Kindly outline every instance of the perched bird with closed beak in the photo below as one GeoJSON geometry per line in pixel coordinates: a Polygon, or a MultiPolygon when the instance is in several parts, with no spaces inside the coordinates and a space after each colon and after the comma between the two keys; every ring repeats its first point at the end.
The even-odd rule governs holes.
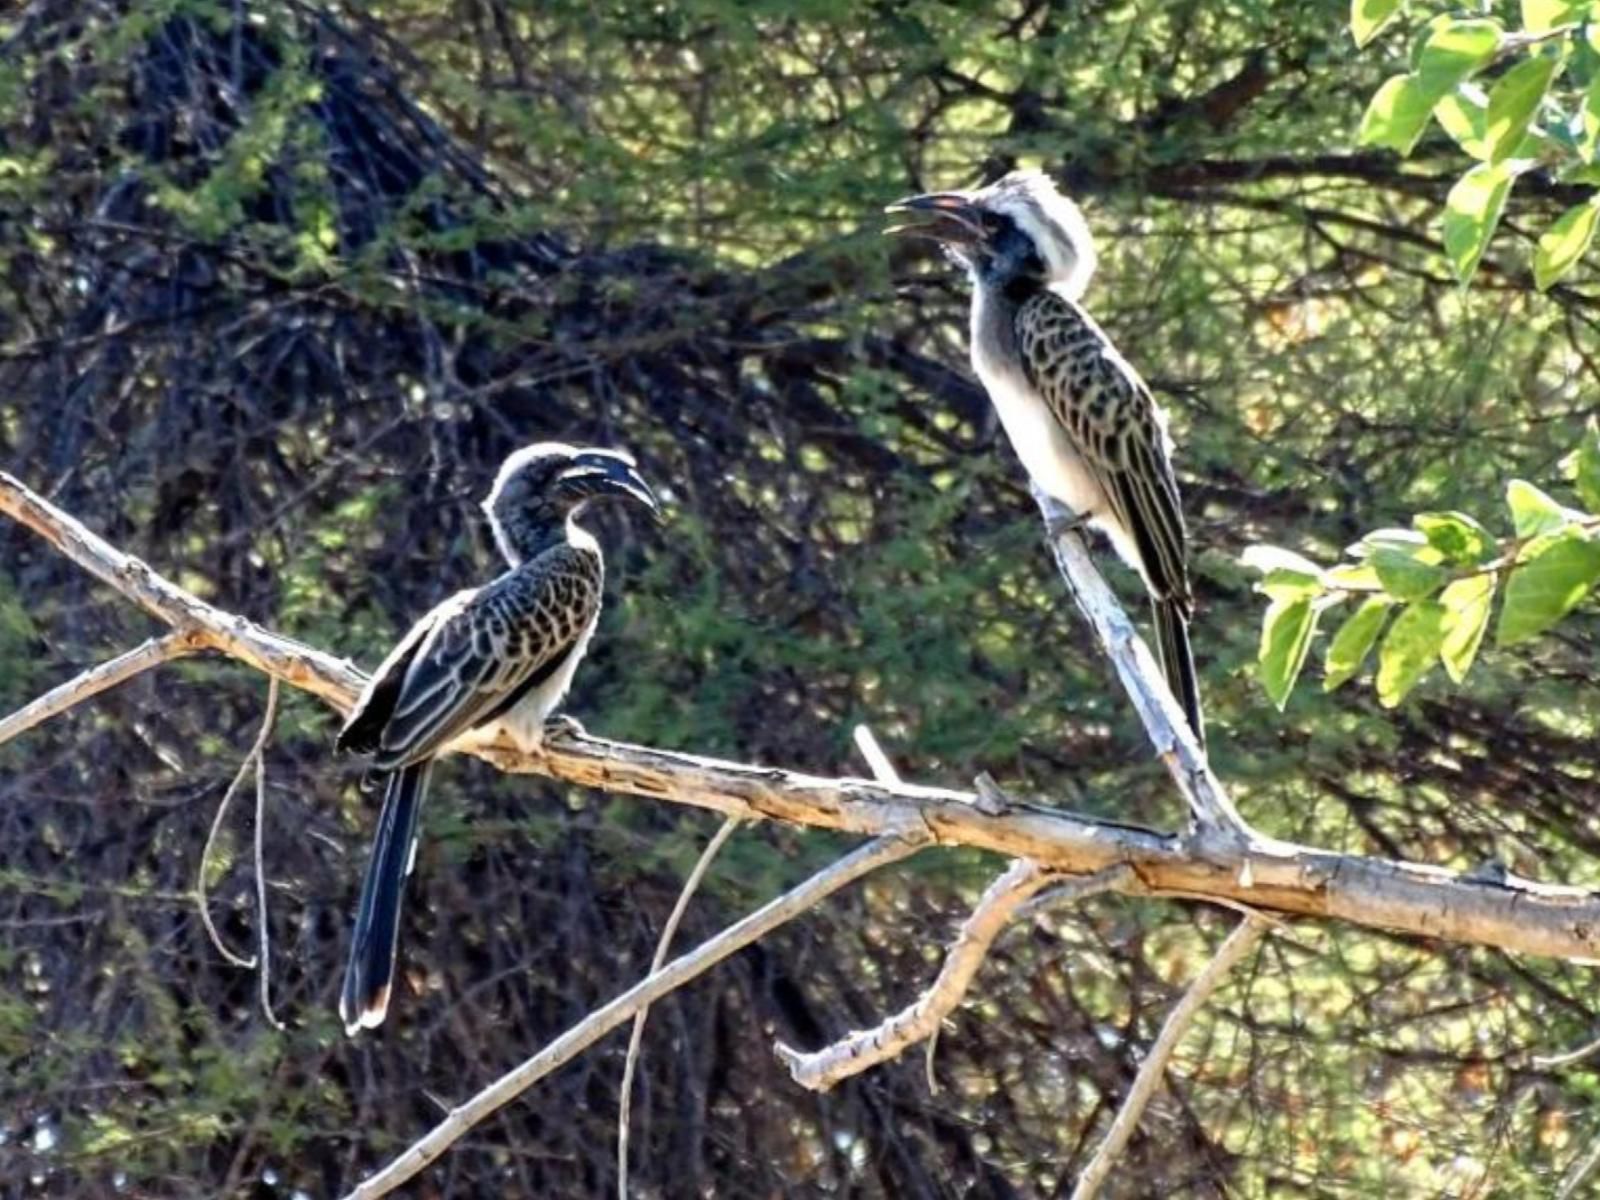
{"type": "Polygon", "coordinates": [[[915,195],[888,207],[914,219],[889,231],[932,238],[969,273],[973,283],[970,358],[1022,463],[1039,488],[1074,512],[1074,521],[1102,529],[1123,560],[1138,572],[1151,596],[1158,653],[1164,674],[1198,741],[1204,744],[1203,721],[1189,634],[1193,605],[1187,566],[1186,534],[1164,415],[1143,380],[1079,303],[1097,264],[1093,242],[1080,210],[1039,171],[1015,171],[983,189],[915,195]]]}
{"type": "Polygon", "coordinates": [[[447,598],[415,624],[373,675],[338,737],[338,748],[370,757],[372,769],[385,775],[384,798],[357,912],[353,939],[339,1010],[348,1034],[380,1025],[387,1011],[395,968],[401,900],[414,858],[419,813],[436,757],[466,731],[503,732],[527,752],[541,747],[547,718],[564,697],[598,622],[604,563],[597,541],[574,522],[591,500],[611,496],[631,499],[658,515],[657,501],[627,454],[543,442],[516,451],[502,466],[483,508],[507,569],[492,582],[447,598]]]}

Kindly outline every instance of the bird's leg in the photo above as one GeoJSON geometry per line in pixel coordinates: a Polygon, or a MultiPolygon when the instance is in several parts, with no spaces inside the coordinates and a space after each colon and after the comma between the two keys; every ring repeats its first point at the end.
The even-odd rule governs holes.
{"type": "Polygon", "coordinates": [[[577,719],[565,713],[549,715],[544,723],[544,736],[547,741],[553,736],[557,738],[574,738],[586,736],[586,729],[577,719]]]}

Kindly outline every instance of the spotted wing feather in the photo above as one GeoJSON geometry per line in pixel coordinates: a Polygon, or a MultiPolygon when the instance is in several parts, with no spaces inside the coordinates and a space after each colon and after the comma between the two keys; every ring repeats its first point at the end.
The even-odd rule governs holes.
{"type": "Polygon", "coordinates": [[[375,768],[387,771],[433,754],[462,732],[497,717],[538,681],[552,673],[576,646],[598,610],[601,593],[601,562],[594,550],[560,544],[481,588],[455,595],[418,622],[374,678],[340,740],[340,745],[372,754],[375,768]]]}
{"type": "Polygon", "coordinates": [[[1146,385],[1101,329],[1077,304],[1055,293],[1042,292],[1021,305],[1016,318],[1016,334],[1025,372],[1071,439],[1088,469],[1096,473],[1114,518],[1137,547],[1142,572],[1156,599],[1179,602],[1186,615],[1191,603],[1186,558],[1186,533],[1163,420],[1146,385]]]}

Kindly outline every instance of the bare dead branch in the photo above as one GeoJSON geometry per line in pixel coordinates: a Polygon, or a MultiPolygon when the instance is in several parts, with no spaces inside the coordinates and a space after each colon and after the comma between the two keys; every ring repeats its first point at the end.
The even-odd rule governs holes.
{"type": "Polygon", "coordinates": [[[868,843],[648,977],[558,1037],[538,1053],[453,1110],[434,1129],[348,1195],[345,1200],[375,1200],[412,1178],[482,1119],[567,1062],[648,1005],[699,976],[710,967],[811,908],[842,887],[880,867],[909,856],[932,842],[925,834],[883,836],[868,843]]]}
{"type": "Polygon", "coordinates": [[[1149,1100],[1163,1077],[1168,1061],[1204,1003],[1223,981],[1230,970],[1251,951],[1267,928],[1266,924],[1253,914],[1243,918],[1166,1019],[1113,1123],[1091,1161],[1079,1178],[1072,1194],[1072,1200],[1093,1200],[1137,1125],[1149,1100]]]}
{"type": "Polygon", "coordinates": [[[50,718],[68,710],[93,696],[118,685],[158,665],[197,653],[207,648],[207,642],[191,633],[175,632],[145,641],[135,648],[90,669],[51,690],[0,721],[0,745],[50,718]]]}
{"type": "Polygon", "coordinates": [[[798,1083],[815,1091],[827,1091],[842,1080],[892,1058],[920,1040],[933,1037],[945,1016],[959,1005],[993,943],[1015,915],[1040,889],[1052,884],[1061,884],[1054,895],[1055,900],[1079,899],[1113,887],[1125,868],[1114,867],[1082,878],[1063,882],[1060,875],[1021,859],[990,884],[963,925],[935,982],[911,1005],[869,1030],[856,1031],[819,1051],[803,1053],[779,1042],[774,1049],[798,1083]]]}
{"type": "MultiPolygon", "coordinates": [[[[1293,847],[1266,838],[1249,827],[1214,774],[1143,640],[1090,558],[1082,534],[1066,529],[1047,539],[1060,574],[1114,666],[1158,754],[1206,835],[1252,843],[1258,851],[1293,853],[1293,847]]],[[[1033,491],[1048,530],[1073,516],[1069,510],[1034,486],[1033,491]]]]}
{"type": "MultiPolygon", "coordinates": [[[[661,970],[672,940],[689,902],[710,865],[728,838],[743,823],[739,817],[728,817],[708,842],[685,881],[673,909],[662,929],[650,968],[651,975],[661,970]]],[[[618,1134],[618,1200],[628,1200],[628,1149],[631,1113],[631,1091],[645,1023],[650,1012],[646,1005],[634,1017],[620,1090],[618,1134]]]]}
{"type": "MultiPolygon", "coordinates": [[[[982,805],[973,793],[933,787],[822,777],[565,733],[551,737],[540,754],[524,755],[509,743],[481,740],[457,745],[505,771],[543,775],[572,784],[696,806],[732,815],[868,835],[927,833],[936,843],[986,849],[1068,874],[1089,874],[1117,864],[1128,864],[1142,887],[1293,915],[1322,917],[1416,935],[1569,959],[1600,960],[1600,896],[1586,889],[1543,884],[1519,878],[1474,878],[1442,868],[1275,843],[1203,837],[1191,839],[1086,819],[1041,804],[982,805]]],[[[203,602],[89,532],[0,471],[0,509],[34,528],[81,566],[208,645],[347,711],[365,678],[354,666],[203,602]]],[[[1073,578],[1104,585],[1085,555],[1073,578]]],[[[1183,739],[1175,712],[1167,720],[1173,746],[1183,739]]]]}

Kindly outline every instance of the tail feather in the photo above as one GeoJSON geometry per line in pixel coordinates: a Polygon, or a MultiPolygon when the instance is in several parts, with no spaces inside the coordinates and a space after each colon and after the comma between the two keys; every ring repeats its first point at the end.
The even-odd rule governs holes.
{"type": "Polygon", "coordinates": [[[1201,749],[1205,750],[1205,733],[1197,678],[1189,635],[1189,625],[1186,606],[1178,599],[1157,599],[1152,601],[1153,621],[1159,658],[1170,689],[1178,702],[1201,749]]]}
{"type": "Polygon", "coordinates": [[[351,949],[340,1002],[340,1013],[348,1035],[380,1025],[386,1013],[396,962],[399,919],[405,882],[412,866],[419,814],[431,774],[432,759],[404,767],[387,777],[385,796],[359,901],[351,949]]]}

